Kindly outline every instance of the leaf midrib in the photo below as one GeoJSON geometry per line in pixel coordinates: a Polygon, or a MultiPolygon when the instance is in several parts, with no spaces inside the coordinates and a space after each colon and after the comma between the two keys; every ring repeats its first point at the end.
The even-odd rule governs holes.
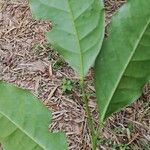
{"type": "Polygon", "coordinates": [[[23,129],[21,128],[23,127],[21,127],[17,124],[10,118],[2,112],[0,110],[0,114],[1,114],[6,118],[13,124],[21,131],[27,136],[34,142],[38,145],[40,146],[38,147],[40,147],[44,150],[44,147],[46,146],[40,145],[40,143],[39,143],[35,140],[31,137],[33,136],[29,136],[31,135],[29,134],[23,129]]]}
{"type": "Polygon", "coordinates": [[[75,19],[75,17],[74,17],[72,9],[70,5],[69,0],[67,0],[68,7],[70,12],[70,16],[73,24],[75,34],[77,43],[76,43],[79,50],[80,60],[81,65],[80,63],[81,66],[80,67],[81,70],[80,71],[81,79],[83,79],[84,75],[84,70],[83,61],[82,50],[80,44],[79,38],[79,34],[76,26],[74,21],[75,19]]]}
{"type": "Polygon", "coordinates": [[[134,49],[129,58],[126,64],[122,70],[122,72],[121,72],[118,80],[115,85],[114,90],[112,92],[108,101],[108,103],[105,108],[103,112],[105,113],[102,113],[102,117],[101,118],[102,122],[103,122],[108,108],[111,102],[111,100],[113,97],[115,93],[115,91],[116,91],[118,86],[121,81],[122,77],[130,62],[130,59],[131,61],[135,53],[139,43],[140,43],[141,40],[144,34],[150,23],[150,17],[148,21],[149,22],[147,22],[142,31],[136,43],[135,44],[134,49]]]}

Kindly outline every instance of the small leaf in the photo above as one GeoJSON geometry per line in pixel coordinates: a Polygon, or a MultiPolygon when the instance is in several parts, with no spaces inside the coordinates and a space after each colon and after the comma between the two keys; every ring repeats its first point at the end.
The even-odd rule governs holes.
{"type": "Polygon", "coordinates": [[[104,42],[102,49],[97,59],[95,67],[95,81],[98,101],[99,109],[102,122],[113,113],[130,104],[140,97],[142,90],[144,86],[150,79],[150,0],[129,0],[119,11],[114,17],[111,24],[110,23],[108,34],[108,38],[104,42]]]}
{"type": "Polygon", "coordinates": [[[66,150],[66,144],[67,146],[65,137],[63,133],[51,133],[48,131],[49,119],[52,119],[51,113],[44,107],[40,101],[27,91],[2,82],[0,82],[0,142],[5,150],[66,150]]]}
{"type": "Polygon", "coordinates": [[[104,17],[103,0],[30,0],[30,6],[33,14],[36,18],[44,20],[49,20],[53,22],[53,27],[52,31],[46,34],[49,43],[51,43],[54,48],[58,50],[58,51],[73,68],[79,73],[81,77],[85,76],[91,66],[93,65],[101,47],[104,35],[104,17]]]}
{"type": "Polygon", "coordinates": [[[62,86],[63,92],[67,92],[72,90],[73,86],[73,84],[71,80],[63,79],[62,82],[62,86]]]}

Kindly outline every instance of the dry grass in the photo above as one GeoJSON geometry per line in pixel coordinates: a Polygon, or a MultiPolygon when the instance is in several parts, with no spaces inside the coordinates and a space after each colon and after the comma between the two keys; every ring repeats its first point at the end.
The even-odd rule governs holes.
{"type": "MultiPolygon", "coordinates": [[[[50,49],[44,38],[44,32],[51,28],[51,24],[47,22],[41,22],[33,20],[30,13],[27,2],[23,0],[1,0],[0,3],[0,72],[0,79],[17,84],[18,86],[26,88],[30,90],[37,96],[42,99],[43,103],[51,110],[53,111],[53,122],[49,128],[53,131],[64,130],[68,138],[69,148],[71,150],[90,150],[91,144],[89,134],[87,127],[87,119],[80,96],[78,88],[78,77],[74,72],[63,60],[57,53],[50,49]],[[66,94],[62,92],[62,78],[66,78],[73,81],[74,85],[72,91],[66,94]]],[[[139,150],[143,149],[146,150],[150,149],[150,89],[147,85],[143,92],[143,96],[135,103],[131,106],[112,116],[106,123],[103,132],[102,140],[100,140],[98,149],[110,150],[113,149],[120,149],[121,145],[124,145],[125,150],[139,150]]],[[[90,107],[95,119],[95,126],[98,126],[97,117],[96,106],[95,102],[94,89],[92,81],[92,73],[90,72],[87,78],[87,84],[88,82],[87,90],[90,95],[90,107]]],[[[105,0],[106,11],[107,13],[107,18],[106,22],[109,23],[113,12],[124,2],[121,0],[105,0]]]]}

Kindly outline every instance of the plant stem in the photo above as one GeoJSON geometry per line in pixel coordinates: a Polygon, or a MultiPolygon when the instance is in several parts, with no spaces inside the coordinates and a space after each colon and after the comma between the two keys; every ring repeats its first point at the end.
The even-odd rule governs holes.
{"type": "Polygon", "coordinates": [[[84,78],[81,78],[80,84],[81,88],[82,95],[82,99],[85,105],[85,110],[87,115],[88,123],[89,131],[91,136],[92,146],[92,150],[96,150],[97,144],[97,139],[98,137],[95,131],[94,124],[92,116],[90,109],[88,105],[89,102],[87,97],[85,89],[85,85],[84,78]]]}

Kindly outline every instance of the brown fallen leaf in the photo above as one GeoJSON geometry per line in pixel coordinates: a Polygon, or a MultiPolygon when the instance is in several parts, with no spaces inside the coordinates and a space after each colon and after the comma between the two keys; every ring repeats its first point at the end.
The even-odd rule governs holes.
{"type": "Polygon", "coordinates": [[[34,72],[39,71],[41,71],[43,73],[46,71],[47,65],[43,62],[39,60],[37,61],[25,64],[20,64],[19,67],[21,67],[25,68],[34,72]]]}

